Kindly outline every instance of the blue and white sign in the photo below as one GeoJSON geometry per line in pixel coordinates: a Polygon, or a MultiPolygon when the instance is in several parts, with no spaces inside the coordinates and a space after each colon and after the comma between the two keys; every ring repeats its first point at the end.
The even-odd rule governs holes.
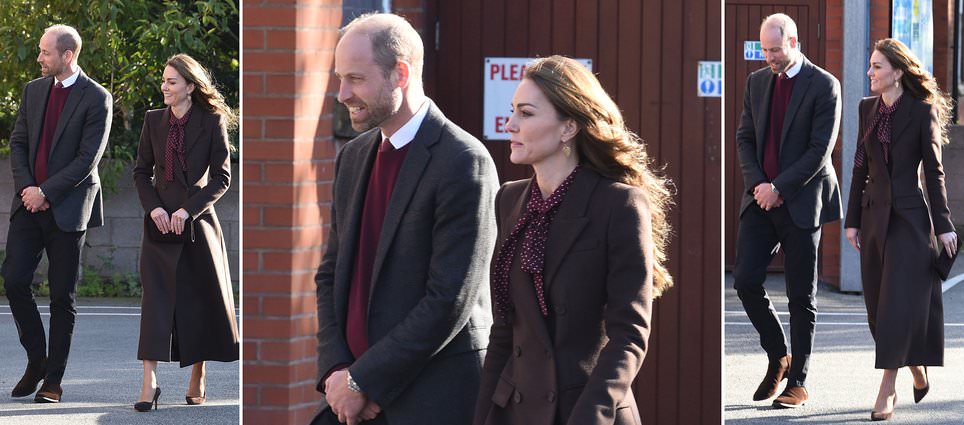
{"type": "Polygon", "coordinates": [[[698,66],[697,83],[699,97],[722,97],[723,93],[722,66],[722,62],[718,61],[700,61],[698,66]]]}
{"type": "Polygon", "coordinates": [[[892,0],[892,36],[907,45],[924,65],[928,73],[933,73],[933,45],[934,41],[933,28],[934,23],[933,14],[933,0],[892,0]]]}
{"type": "Polygon", "coordinates": [[[755,61],[753,60],[761,61],[765,60],[765,57],[759,41],[744,41],[744,59],[748,61],[755,61]]]}

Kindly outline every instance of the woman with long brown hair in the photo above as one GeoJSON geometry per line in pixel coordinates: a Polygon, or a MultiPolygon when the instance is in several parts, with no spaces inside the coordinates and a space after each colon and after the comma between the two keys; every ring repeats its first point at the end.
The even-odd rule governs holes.
{"type": "Polygon", "coordinates": [[[641,366],[648,347],[652,300],[673,283],[665,267],[665,248],[670,232],[665,213],[670,203],[669,182],[653,173],[643,142],[626,128],[620,111],[592,73],[576,60],[554,55],[529,64],[512,100],[513,112],[506,126],[510,134],[511,162],[533,166],[534,178],[503,184],[496,198],[498,237],[492,264],[493,323],[474,420],[474,424],[640,424],[639,413],[631,386],[641,366]]]}
{"type": "Polygon", "coordinates": [[[874,96],[865,98],[860,102],[860,129],[845,226],[846,237],[860,253],[862,281],[869,326],[876,345],[875,367],[884,371],[877,398],[871,416],[872,420],[886,420],[892,418],[897,398],[895,384],[898,368],[908,367],[913,375],[915,404],[930,390],[926,366],[941,366],[943,362],[943,311],[941,282],[934,266],[940,247],[952,254],[957,250],[957,238],[948,208],[941,157],[942,146],[947,143],[947,126],[950,119],[951,101],[906,45],[895,39],[884,39],[876,42],[867,73],[874,96]],[[919,175],[922,164],[929,203],[925,203],[919,175]]]}
{"type": "Polygon", "coordinates": [[[227,133],[237,122],[236,115],[215,87],[208,73],[196,60],[185,54],[178,54],[166,61],[161,88],[166,108],[146,112],[133,177],[143,209],[146,213],[140,259],[140,275],[143,291],[138,359],[143,360],[144,372],[142,390],[135,410],[146,411],[155,408],[161,392],[155,372],[158,361],[180,361],[181,367],[193,366],[185,401],[192,406],[206,401],[204,361],[211,360],[230,362],[239,359],[239,337],[226,246],[214,206],[230,185],[230,149],[227,133]]]}

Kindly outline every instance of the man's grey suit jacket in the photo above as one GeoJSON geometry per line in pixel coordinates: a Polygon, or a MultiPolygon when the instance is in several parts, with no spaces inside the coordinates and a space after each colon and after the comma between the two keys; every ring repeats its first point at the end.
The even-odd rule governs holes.
{"type": "MultiPolygon", "coordinates": [[[[840,219],[842,215],[839,186],[830,157],[837,137],[841,113],[840,84],[834,76],[813,64],[801,55],[803,64],[794,84],[783,125],[779,150],[779,174],[773,182],[782,196],[795,225],[801,228],[814,228],[824,223],[840,219]]],[[[752,72],[747,78],[740,126],[737,132],[737,148],[745,187],[740,210],[741,215],[754,201],[753,190],[756,185],[768,180],[763,170],[763,149],[768,124],[772,89],[775,76],[768,67],[752,72]]]]}
{"type": "MultiPolygon", "coordinates": [[[[63,231],[73,232],[103,225],[102,199],[98,165],[107,144],[112,118],[112,97],[109,92],[81,71],[67,98],[59,119],[49,152],[47,167],[48,171],[47,180],[39,186],[46,196],[58,227],[63,231]]],[[[27,83],[24,89],[15,126],[10,138],[11,164],[15,186],[11,210],[11,218],[23,205],[20,194],[23,188],[37,185],[34,175],[35,159],[40,140],[48,95],[53,85],[53,77],[43,77],[27,83]]]]}
{"type": "Polygon", "coordinates": [[[488,289],[489,265],[496,234],[494,198],[499,186],[494,162],[482,143],[447,119],[433,103],[412,142],[397,177],[374,258],[368,314],[368,351],[354,360],[345,340],[348,293],[368,178],[381,136],[377,127],[359,136],[342,147],[336,159],[330,227],[326,250],[316,277],[319,321],[318,370],[322,376],[339,364],[350,363],[349,372],[368,397],[378,403],[390,424],[470,424],[480,382],[481,368],[492,320],[488,289]]]}

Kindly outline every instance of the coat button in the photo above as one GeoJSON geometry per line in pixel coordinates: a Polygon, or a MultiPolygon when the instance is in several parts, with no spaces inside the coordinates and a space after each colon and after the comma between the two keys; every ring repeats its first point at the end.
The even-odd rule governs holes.
{"type": "Polygon", "coordinates": [[[513,401],[517,404],[521,403],[522,401],[522,396],[520,392],[519,391],[515,391],[513,398],[513,401]]]}
{"type": "Polygon", "coordinates": [[[550,391],[547,396],[547,399],[549,403],[553,403],[555,400],[555,393],[552,391],[550,391]]]}
{"type": "Polygon", "coordinates": [[[556,306],[555,309],[556,314],[560,316],[565,315],[567,310],[565,306],[556,306]]]}
{"type": "Polygon", "coordinates": [[[515,348],[515,356],[517,357],[521,357],[522,353],[521,347],[517,345],[515,348]]]}

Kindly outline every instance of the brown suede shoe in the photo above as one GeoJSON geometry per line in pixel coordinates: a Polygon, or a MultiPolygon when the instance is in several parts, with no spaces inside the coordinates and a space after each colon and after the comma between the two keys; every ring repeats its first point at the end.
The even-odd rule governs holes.
{"type": "Polygon", "coordinates": [[[809,397],[806,389],[801,386],[788,386],[778,398],[774,399],[773,406],[779,408],[797,408],[805,405],[809,397]]]}
{"type": "Polygon", "coordinates": [[[770,361],[766,374],[753,396],[753,401],[759,401],[768,399],[775,395],[782,380],[786,379],[791,360],[791,355],[785,355],[777,361],[770,361]]]}
{"type": "Polygon", "coordinates": [[[36,390],[38,385],[46,373],[46,358],[36,363],[28,363],[23,376],[13,389],[11,393],[11,397],[25,397],[33,394],[36,390]]]}
{"type": "Polygon", "coordinates": [[[40,389],[36,395],[34,401],[38,403],[58,403],[60,402],[63,391],[60,385],[51,383],[44,381],[44,382],[40,389]]]}

